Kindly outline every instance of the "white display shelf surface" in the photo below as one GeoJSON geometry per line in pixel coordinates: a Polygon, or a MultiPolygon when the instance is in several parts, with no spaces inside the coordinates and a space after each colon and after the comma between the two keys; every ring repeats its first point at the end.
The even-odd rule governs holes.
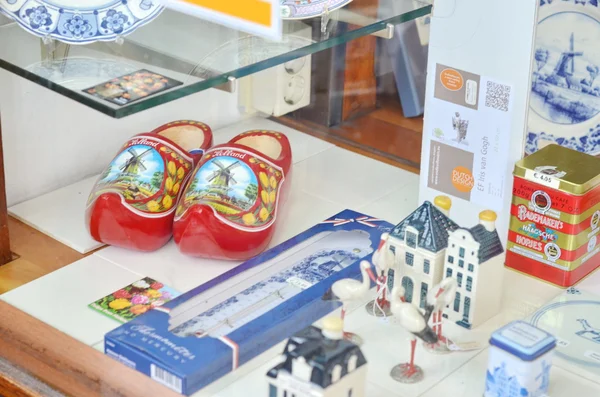
{"type": "MultiPolygon", "coordinates": [[[[278,232],[270,246],[278,244],[345,208],[356,210],[397,224],[417,206],[419,176],[333,146],[267,120],[249,119],[239,124],[217,131],[215,137],[219,144],[240,132],[253,128],[276,128],[290,136],[295,158],[290,199],[281,210],[278,232]]],[[[185,257],[172,242],[156,252],[144,254],[111,247],[103,248],[92,255],[3,295],[1,299],[96,349],[103,350],[103,335],[120,324],[88,308],[88,304],[144,276],[152,277],[182,292],[186,291],[234,267],[239,263],[185,257]]],[[[347,316],[346,329],[362,336],[365,342],[362,348],[368,360],[367,397],[468,396],[479,397],[483,394],[487,359],[487,342],[492,332],[507,322],[527,316],[559,294],[562,290],[506,269],[504,284],[503,309],[501,313],[472,332],[450,324],[446,326],[446,334],[458,342],[478,342],[482,349],[440,356],[427,353],[419,344],[415,361],[425,370],[425,379],[416,385],[403,385],[392,380],[388,375],[393,366],[409,359],[409,345],[406,333],[391,318],[388,322],[369,316],[363,307],[373,294],[351,310],[347,316]]],[[[283,342],[194,395],[226,397],[253,396],[268,396],[265,373],[278,362],[283,342]]],[[[600,384],[580,377],[554,364],[549,395],[553,397],[600,396],[600,384]]],[[[72,236],[86,232],[81,222],[77,229],[69,230],[76,222],[55,223],[53,235],[72,236]]],[[[600,290],[600,272],[581,282],[581,288],[597,294],[600,290]]],[[[70,215],[81,218],[81,213],[74,214],[88,194],[74,195],[70,215]]],[[[58,206],[46,212],[59,211],[70,206],[58,206]]],[[[37,208],[31,201],[28,208],[37,208]]]]}

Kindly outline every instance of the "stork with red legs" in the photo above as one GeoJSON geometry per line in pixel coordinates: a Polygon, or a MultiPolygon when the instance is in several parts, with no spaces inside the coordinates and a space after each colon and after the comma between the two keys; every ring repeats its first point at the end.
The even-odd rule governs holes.
{"type": "MultiPolygon", "coordinates": [[[[342,302],[341,320],[344,321],[347,307],[350,302],[359,300],[365,296],[371,285],[371,281],[377,282],[371,269],[371,265],[368,261],[364,260],[360,264],[360,268],[362,277],[361,281],[349,278],[336,281],[328,292],[324,298],[329,299],[334,298],[342,302]]],[[[349,332],[344,332],[344,339],[354,342],[356,344],[362,344],[362,339],[358,336],[349,332]]]]}
{"type": "Polygon", "coordinates": [[[391,257],[386,245],[390,233],[383,233],[381,236],[379,245],[372,257],[373,264],[374,264],[377,271],[377,278],[376,282],[377,286],[377,295],[375,300],[368,302],[365,308],[369,314],[379,317],[386,317],[391,315],[390,307],[390,303],[387,298],[388,282],[388,273],[389,269],[393,264],[393,257],[391,257]]]}
{"type": "Polygon", "coordinates": [[[457,287],[457,282],[452,276],[444,279],[430,290],[427,296],[427,304],[433,306],[432,323],[432,329],[436,332],[438,339],[437,343],[431,344],[424,343],[426,349],[431,352],[441,354],[449,353],[451,351],[448,347],[449,341],[443,334],[442,328],[443,324],[443,312],[447,307],[455,298],[457,287]]]}
{"type": "Polygon", "coordinates": [[[391,311],[402,327],[410,333],[410,343],[411,347],[410,362],[399,364],[392,368],[390,375],[394,380],[404,383],[416,383],[423,379],[423,370],[418,366],[414,364],[417,337],[428,344],[435,344],[438,340],[436,332],[427,324],[434,309],[433,305],[427,305],[424,313],[417,307],[410,303],[404,301],[404,289],[401,287],[394,287],[391,296],[391,311]]]}

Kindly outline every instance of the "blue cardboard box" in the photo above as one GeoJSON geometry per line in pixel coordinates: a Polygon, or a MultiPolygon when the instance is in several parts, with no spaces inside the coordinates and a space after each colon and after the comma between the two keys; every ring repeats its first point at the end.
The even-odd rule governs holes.
{"type": "Polygon", "coordinates": [[[340,306],[340,302],[323,299],[333,282],[345,278],[360,278],[359,262],[363,259],[369,260],[377,247],[382,233],[391,231],[393,224],[350,210],[345,210],[281,244],[176,298],[162,306],[140,316],[105,335],[105,353],[178,392],[189,395],[206,386],[326,315],[340,306]]]}

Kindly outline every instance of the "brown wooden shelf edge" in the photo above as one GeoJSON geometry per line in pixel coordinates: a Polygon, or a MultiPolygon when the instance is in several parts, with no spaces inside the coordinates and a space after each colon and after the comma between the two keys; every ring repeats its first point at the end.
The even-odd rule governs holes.
{"type": "MultiPolygon", "coordinates": [[[[29,373],[54,389],[67,395],[93,397],[97,396],[140,397],[154,396],[169,397],[176,397],[180,395],[132,369],[8,304],[0,301],[0,357],[29,373]]],[[[0,380],[0,386],[4,381],[0,380]]]]}
{"type": "Polygon", "coordinates": [[[12,261],[12,255],[10,250],[10,246],[8,224],[8,219],[7,202],[5,186],[5,174],[3,150],[2,130],[1,119],[0,121],[0,266],[12,261]]]}

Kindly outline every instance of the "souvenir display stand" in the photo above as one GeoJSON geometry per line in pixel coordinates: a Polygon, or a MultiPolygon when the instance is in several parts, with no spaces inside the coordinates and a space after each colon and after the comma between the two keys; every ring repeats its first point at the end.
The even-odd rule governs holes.
{"type": "MultiPolygon", "coordinates": [[[[480,396],[485,392],[490,338],[493,332],[514,320],[535,320],[538,327],[561,327],[544,316],[561,304],[564,290],[504,268],[499,312],[473,329],[442,319],[443,305],[451,299],[441,291],[433,296],[435,329],[428,337],[447,341],[448,355],[422,345],[422,329],[408,327],[401,313],[401,294],[390,298],[395,307],[385,316],[375,316],[364,308],[381,302],[381,286],[363,290],[356,281],[386,264],[380,261],[359,263],[377,250],[381,234],[394,235],[393,228],[418,208],[443,205],[457,224],[496,232],[502,237],[507,233],[509,212],[504,211],[510,178],[504,180],[502,199],[474,203],[498,212],[478,219],[469,202],[442,187],[430,189],[426,182],[429,138],[436,128],[437,105],[432,103],[437,65],[443,65],[446,86],[477,79],[479,87],[503,83],[511,86],[510,117],[493,119],[499,131],[510,130],[498,174],[507,178],[523,144],[536,9],[535,0],[502,2],[462,0],[437,3],[432,23],[422,176],[341,148],[283,124],[277,117],[300,103],[294,90],[282,92],[284,99],[266,94],[281,89],[281,75],[303,73],[302,65],[312,54],[370,35],[389,37],[395,25],[429,14],[432,5],[410,0],[381,0],[377,2],[358,0],[312,25],[295,20],[285,21],[283,41],[272,42],[166,10],[142,27],[115,42],[97,42],[81,46],[33,36],[16,22],[0,19],[0,73],[4,158],[9,214],[87,256],[0,296],[0,395],[62,396],[176,396],[184,389],[180,378],[165,370],[164,362],[176,359],[183,369],[197,339],[206,345],[218,340],[218,359],[198,383],[204,386],[191,396],[273,396],[270,385],[290,385],[278,372],[289,337],[335,331],[351,342],[344,342],[348,350],[360,345],[360,375],[366,374],[365,397],[480,396]],[[270,130],[285,135],[290,142],[292,163],[288,198],[277,214],[277,229],[265,252],[247,262],[198,258],[182,254],[173,240],[156,251],[144,253],[102,244],[90,238],[83,220],[89,193],[116,150],[133,135],[177,119],[194,119],[210,124],[215,145],[226,143],[246,130],[270,130]],[[357,233],[362,245],[347,246],[350,239],[335,241],[337,251],[311,268],[311,279],[287,278],[271,295],[259,296],[264,267],[288,249],[292,257],[322,232],[357,233]],[[102,84],[144,69],[162,89],[136,99],[102,95],[102,84]],[[134,321],[121,325],[104,306],[131,305],[131,291],[147,291],[134,321]],[[413,383],[394,380],[391,369],[410,360],[422,370],[423,378],[413,383]],[[316,321],[308,331],[288,313],[309,308],[316,321]],[[158,365],[138,364],[128,357],[131,339],[137,344],[136,354],[158,365]],[[186,345],[172,346],[168,335],[176,330],[187,333],[186,345]],[[178,297],[143,314],[160,293],[178,297]],[[246,306],[227,309],[224,319],[217,309],[233,302],[246,306]],[[257,326],[276,313],[279,317],[263,329],[257,326]],[[433,199],[441,193],[455,197],[450,201],[433,199]],[[252,332],[252,339],[236,341],[245,332],[252,332]],[[286,302],[273,309],[272,299],[286,302]],[[326,319],[342,315],[344,322],[326,319]]],[[[557,353],[551,368],[549,396],[600,396],[595,350],[595,317],[583,318],[575,336],[557,334],[557,353]],[[577,360],[582,353],[587,360],[581,372],[577,360]],[[571,348],[561,353],[561,342],[571,348]]],[[[569,291],[584,306],[600,295],[600,277],[597,271],[569,291]]],[[[447,146],[456,149],[466,139],[460,135],[468,113],[451,109],[447,146]]],[[[67,31],[53,30],[55,35],[85,35],[92,28],[72,14],[67,31]]],[[[0,195],[0,245],[7,251],[5,199],[0,195]]],[[[51,26],[52,14],[38,8],[33,18],[40,27],[51,26]]],[[[124,19],[105,14],[114,29],[124,19]]],[[[258,182],[273,189],[279,184],[261,177],[258,182]]],[[[269,277],[288,268],[266,268],[269,277]]],[[[409,285],[402,282],[389,291],[396,293],[409,285]]],[[[272,201],[264,189],[263,203],[272,201]]],[[[152,1],[140,1],[141,11],[152,1]]]]}

